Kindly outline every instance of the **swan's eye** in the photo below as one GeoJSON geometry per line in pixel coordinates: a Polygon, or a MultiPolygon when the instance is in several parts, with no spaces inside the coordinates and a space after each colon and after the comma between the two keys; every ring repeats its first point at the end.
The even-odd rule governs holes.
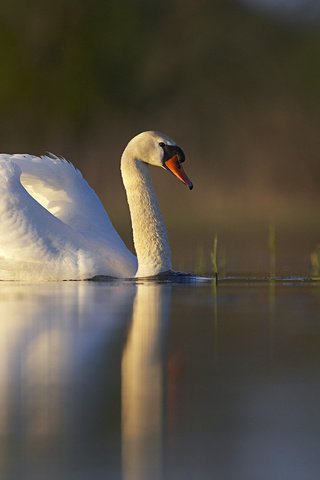
{"type": "Polygon", "coordinates": [[[175,157],[174,161],[176,162],[177,160],[177,168],[181,169],[181,163],[184,162],[185,157],[183,152],[179,146],[175,145],[169,145],[163,142],[159,142],[159,146],[162,147],[163,151],[163,155],[162,162],[163,165],[169,160],[175,157]]]}

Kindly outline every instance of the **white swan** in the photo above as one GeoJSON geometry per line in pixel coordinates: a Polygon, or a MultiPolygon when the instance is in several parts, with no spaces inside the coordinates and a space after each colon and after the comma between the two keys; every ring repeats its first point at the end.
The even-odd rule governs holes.
{"type": "Polygon", "coordinates": [[[149,164],[170,170],[191,189],[193,185],[181,167],[185,155],[172,139],[158,132],[149,131],[139,134],[130,141],[122,154],[121,171],[130,210],[136,257],[129,251],[114,228],[98,197],[83,178],[80,172],[65,160],[54,156],[36,156],[21,154],[0,154],[0,279],[37,281],[54,280],[75,280],[88,279],[98,275],[110,276],[119,278],[152,276],[171,270],[171,255],[167,235],[149,173],[149,164]]]}

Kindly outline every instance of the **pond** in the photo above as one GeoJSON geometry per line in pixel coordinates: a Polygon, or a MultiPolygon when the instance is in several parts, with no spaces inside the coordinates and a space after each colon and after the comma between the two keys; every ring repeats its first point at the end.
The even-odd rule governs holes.
{"type": "Polygon", "coordinates": [[[223,479],[318,479],[320,451],[320,381],[320,283],[295,279],[268,281],[225,278],[216,287],[210,282],[185,284],[112,282],[70,282],[39,284],[1,283],[0,288],[0,478],[6,480],[98,480],[223,479]]]}

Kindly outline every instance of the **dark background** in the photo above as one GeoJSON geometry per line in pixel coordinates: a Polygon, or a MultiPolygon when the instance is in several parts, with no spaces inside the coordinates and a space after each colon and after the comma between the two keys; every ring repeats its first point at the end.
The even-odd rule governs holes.
{"type": "Polygon", "coordinates": [[[316,247],[320,237],[318,216],[320,169],[319,153],[320,97],[320,34],[317,2],[300,0],[298,8],[284,9],[261,8],[263,1],[209,0],[106,0],[58,0],[54,2],[3,0],[0,9],[0,72],[1,150],[5,152],[27,152],[40,154],[49,151],[66,157],[78,167],[102,199],[116,227],[130,246],[131,228],[119,171],[119,157],[128,140],[139,131],[154,129],[166,132],[180,144],[186,153],[186,170],[196,186],[192,193],[162,171],[155,172],[154,177],[173,247],[176,267],[192,269],[202,255],[207,270],[210,262],[209,253],[214,235],[218,233],[220,254],[229,271],[268,271],[268,234],[270,225],[276,229],[277,267],[279,272],[307,272],[311,269],[310,254],[316,247]]]}

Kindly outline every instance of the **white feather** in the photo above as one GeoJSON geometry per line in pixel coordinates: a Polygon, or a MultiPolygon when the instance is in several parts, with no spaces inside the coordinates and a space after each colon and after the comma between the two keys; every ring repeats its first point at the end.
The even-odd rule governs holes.
{"type": "Polygon", "coordinates": [[[0,280],[50,280],[87,279],[99,274],[116,277],[131,277],[135,275],[153,275],[171,268],[170,251],[165,228],[151,183],[146,162],[162,167],[160,141],[172,142],[169,138],[154,132],[143,132],[129,143],[122,157],[121,168],[132,218],[135,245],[139,262],[138,270],[137,259],[127,248],[113,226],[100,200],[76,168],[64,159],[51,155],[40,157],[22,154],[9,155],[5,154],[0,155],[0,280]]]}

